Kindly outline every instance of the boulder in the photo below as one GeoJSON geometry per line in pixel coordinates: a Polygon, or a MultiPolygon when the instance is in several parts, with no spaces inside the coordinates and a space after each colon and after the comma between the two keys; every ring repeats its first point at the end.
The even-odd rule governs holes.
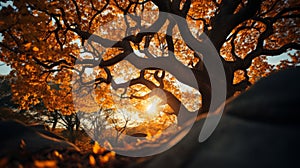
{"type": "Polygon", "coordinates": [[[73,144],[66,141],[62,138],[40,127],[34,126],[29,126],[24,124],[19,121],[13,120],[5,120],[0,122],[0,136],[1,134],[0,142],[0,157],[6,156],[20,156],[25,154],[29,155],[43,150],[66,150],[64,149],[78,151],[80,150],[73,144]]]}
{"type": "MultiPolygon", "coordinates": [[[[180,142],[170,149],[158,155],[152,160],[143,165],[135,166],[136,167],[156,168],[163,167],[182,168],[180,167],[191,168],[211,168],[228,167],[232,168],[239,167],[247,168],[282,167],[300,167],[299,159],[300,143],[299,139],[300,123],[299,115],[300,113],[299,107],[300,93],[300,67],[279,72],[272,75],[259,81],[251,88],[236,98],[229,100],[226,104],[225,110],[217,127],[211,136],[203,143],[198,143],[198,137],[204,122],[204,119],[197,121],[189,133],[180,142]]],[[[217,116],[210,116],[208,120],[212,119],[217,116]]]]}
{"type": "Polygon", "coordinates": [[[272,123],[283,124],[299,124],[299,120],[300,114],[298,105],[300,98],[300,67],[283,70],[285,71],[280,71],[268,77],[258,81],[253,87],[233,100],[228,102],[225,111],[228,114],[242,118],[254,121],[268,122],[272,123]]]}

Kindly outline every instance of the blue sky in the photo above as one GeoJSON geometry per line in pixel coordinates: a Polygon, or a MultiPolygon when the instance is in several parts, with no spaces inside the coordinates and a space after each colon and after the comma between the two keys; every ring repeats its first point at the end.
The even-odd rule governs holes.
{"type": "Polygon", "coordinates": [[[5,64],[6,63],[0,62],[0,75],[5,75],[9,74],[10,70],[11,70],[10,67],[5,64]]]}

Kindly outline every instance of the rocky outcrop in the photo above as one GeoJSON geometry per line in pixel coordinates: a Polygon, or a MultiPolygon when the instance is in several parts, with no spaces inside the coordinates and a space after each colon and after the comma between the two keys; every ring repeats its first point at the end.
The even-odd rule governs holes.
{"type": "Polygon", "coordinates": [[[78,151],[80,150],[74,145],[66,141],[60,137],[44,129],[39,126],[28,126],[18,121],[12,120],[5,120],[0,122],[0,136],[1,134],[0,143],[0,157],[4,156],[8,157],[12,156],[16,157],[21,156],[25,154],[32,154],[44,150],[66,150],[64,149],[78,151]]]}
{"type": "MultiPolygon", "coordinates": [[[[300,167],[299,159],[300,145],[300,114],[300,110],[299,106],[300,98],[300,67],[279,72],[259,81],[250,89],[236,98],[228,101],[223,115],[216,129],[209,139],[202,143],[198,143],[198,136],[204,122],[204,120],[197,121],[187,136],[182,139],[179,143],[169,150],[159,155],[145,165],[140,165],[140,167],[155,168],[164,167],[181,168],[214,168],[223,167],[236,168],[279,167],[300,167]]],[[[207,119],[213,119],[214,115],[207,119]]]]}

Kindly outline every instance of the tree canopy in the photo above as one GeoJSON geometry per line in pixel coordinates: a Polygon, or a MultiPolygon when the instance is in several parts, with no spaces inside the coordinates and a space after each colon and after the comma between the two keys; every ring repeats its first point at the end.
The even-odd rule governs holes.
{"type": "MultiPolygon", "coordinates": [[[[209,109],[211,98],[211,85],[207,70],[202,60],[211,56],[204,53],[197,53],[186,42],[186,38],[182,34],[190,34],[189,38],[199,46],[203,45],[206,37],[212,42],[224,67],[226,78],[227,98],[246,89],[260,78],[277,69],[299,65],[299,56],[300,40],[299,27],[300,3],[296,0],[165,0],[101,0],[97,1],[91,0],[43,0],[37,1],[29,0],[9,1],[5,0],[0,2],[2,6],[0,12],[0,31],[2,39],[0,43],[0,60],[11,66],[11,76],[17,77],[12,86],[14,99],[22,108],[27,109],[42,102],[49,111],[58,110],[65,114],[76,112],[76,108],[72,104],[74,100],[72,90],[80,88],[84,93],[80,103],[85,105],[89,103],[89,93],[94,92],[98,103],[107,108],[117,108],[114,96],[124,98],[126,103],[131,103],[137,108],[143,108],[152,91],[156,89],[161,89],[166,100],[162,102],[167,113],[178,115],[180,104],[184,105],[185,111],[196,111],[205,112],[209,109]],[[284,53],[289,53],[290,59],[283,60],[275,67],[268,62],[267,57],[272,56],[279,56],[284,53]],[[190,85],[191,77],[180,75],[182,66],[191,70],[197,82],[197,87],[190,85]],[[176,67],[172,70],[152,67],[142,69],[140,65],[157,63],[176,67]],[[169,15],[164,15],[159,12],[165,12],[184,18],[185,22],[180,22],[169,15]],[[91,86],[94,90],[82,89],[91,86]],[[182,85],[189,89],[183,89],[182,85]]],[[[91,107],[96,105],[91,103],[91,107]]]]}

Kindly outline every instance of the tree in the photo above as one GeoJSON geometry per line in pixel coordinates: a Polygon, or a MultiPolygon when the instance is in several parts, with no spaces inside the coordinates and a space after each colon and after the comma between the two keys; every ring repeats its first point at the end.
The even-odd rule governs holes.
{"type": "Polygon", "coordinates": [[[10,65],[13,69],[11,74],[18,77],[13,86],[14,98],[24,109],[39,102],[41,98],[49,110],[53,111],[58,107],[65,113],[72,113],[76,111],[70,104],[72,98],[71,87],[72,75],[76,80],[75,87],[91,85],[95,87],[99,101],[105,99],[111,104],[101,103],[109,106],[114,103],[108,98],[111,93],[108,88],[112,87],[116,90],[123,88],[123,94],[132,99],[133,104],[140,99],[146,99],[151,90],[159,88],[163,90],[167,98],[166,104],[170,106],[174,114],[178,115],[180,105],[182,101],[176,81],[189,85],[189,78],[180,76],[180,70],[176,71],[168,69],[151,68],[139,68],[140,64],[158,63],[163,64],[174,64],[171,66],[190,68],[197,80],[197,87],[193,86],[201,95],[201,103],[202,107],[199,112],[207,112],[209,108],[211,99],[211,86],[209,77],[207,73],[207,67],[203,66],[202,58],[206,59],[209,55],[195,53],[186,42],[186,38],[179,35],[190,34],[189,38],[199,46],[203,45],[204,32],[211,41],[219,54],[225,70],[228,97],[244,90],[259,78],[266,75],[276,69],[267,63],[267,56],[276,56],[288,52],[292,59],[284,61],[277,67],[296,66],[299,62],[299,10],[299,2],[294,0],[200,0],[163,0],[130,0],[126,1],[112,0],[95,1],[71,0],[60,2],[55,0],[27,1],[11,1],[13,5],[3,6],[1,10],[0,32],[4,39],[0,42],[1,51],[0,60],[10,65]],[[180,24],[170,16],[162,15],[158,12],[167,12],[184,18],[185,22],[180,24]],[[118,29],[104,26],[113,20],[117,20],[118,29]],[[117,82],[116,77],[122,73],[132,74],[124,78],[122,82],[117,82]],[[87,69],[93,69],[93,74],[96,79],[87,80],[87,69]],[[59,89],[53,89],[48,83],[53,83],[59,85],[59,89]],[[188,24],[196,25],[196,29],[188,29],[188,24]],[[143,20],[148,20],[147,24],[143,24],[143,20]],[[166,31],[175,36],[168,36],[166,31]],[[135,52],[140,51],[141,56],[135,52]],[[75,64],[81,66],[76,68],[75,64]],[[94,41],[90,42],[91,37],[94,41]]]}
{"type": "Polygon", "coordinates": [[[16,105],[11,101],[12,97],[12,96],[10,84],[10,80],[5,77],[7,76],[1,76],[0,74],[0,89],[1,87],[0,93],[1,97],[0,95],[0,107],[12,107],[16,105]]]}

